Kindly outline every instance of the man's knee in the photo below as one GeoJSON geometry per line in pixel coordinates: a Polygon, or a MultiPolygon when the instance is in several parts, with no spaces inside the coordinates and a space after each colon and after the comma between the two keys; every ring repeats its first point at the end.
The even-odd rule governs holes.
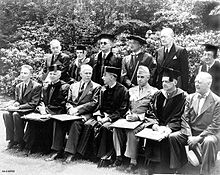
{"type": "Polygon", "coordinates": [[[217,143],[217,138],[213,135],[208,135],[210,136],[206,136],[203,141],[204,146],[205,145],[209,145],[217,143]]]}

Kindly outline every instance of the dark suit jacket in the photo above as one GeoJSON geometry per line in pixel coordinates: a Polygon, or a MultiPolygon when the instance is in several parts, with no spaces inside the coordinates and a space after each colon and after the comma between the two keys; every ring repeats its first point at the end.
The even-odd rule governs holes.
{"type": "Polygon", "coordinates": [[[97,109],[99,102],[99,93],[101,86],[98,84],[92,81],[90,81],[87,85],[81,96],[79,96],[80,87],[80,83],[82,82],[76,82],[71,85],[69,90],[67,102],[66,107],[68,111],[71,107],[77,107],[79,115],[84,115],[86,114],[88,118],[87,119],[91,117],[93,112],[97,109]]]}
{"type": "Polygon", "coordinates": [[[27,110],[25,109],[35,110],[36,106],[39,104],[41,93],[41,85],[38,83],[32,80],[31,79],[28,85],[24,94],[23,93],[23,84],[22,82],[17,85],[16,84],[15,91],[15,101],[19,102],[20,104],[19,111],[20,109],[27,110]]]}
{"type": "Polygon", "coordinates": [[[41,101],[45,104],[46,108],[46,112],[50,114],[59,114],[66,113],[66,106],[67,98],[69,87],[70,85],[61,80],[59,81],[53,85],[51,85],[51,84],[46,87],[43,88],[43,93],[41,101]]]}
{"type": "MultiPolygon", "coordinates": [[[[211,74],[213,79],[212,83],[211,88],[212,91],[219,96],[220,96],[220,62],[216,60],[212,67],[208,70],[208,74],[209,73],[211,74]]],[[[207,72],[207,66],[204,62],[200,67],[200,71],[207,72]]]]}
{"type": "Polygon", "coordinates": [[[122,84],[126,86],[128,88],[130,88],[129,84],[130,80],[133,85],[137,85],[137,71],[136,67],[140,66],[138,65],[143,65],[148,67],[150,71],[151,75],[151,77],[149,81],[150,84],[152,84],[153,77],[155,70],[156,66],[156,62],[155,62],[153,57],[149,54],[144,52],[140,52],[136,57],[137,58],[133,58],[132,55],[129,55],[125,57],[122,61],[122,71],[121,80],[122,84]],[[135,59],[134,63],[133,65],[133,59],[135,59]],[[132,78],[133,76],[133,80],[132,78]]]}
{"type": "Polygon", "coordinates": [[[196,93],[190,94],[187,98],[187,102],[184,113],[183,118],[184,119],[182,123],[182,132],[187,135],[191,135],[195,136],[199,135],[203,137],[210,135],[216,135],[220,140],[220,97],[219,97],[212,92],[210,92],[208,96],[207,96],[201,111],[200,115],[198,116],[195,111],[196,101],[196,93]]]}
{"type": "MultiPolygon", "coordinates": [[[[69,72],[70,58],[67,54],[61,52],[58,56],[56,60],[54,60],[54,55],[51,54],[47,57],[46,58],[44,67],[43,72],[47,75],[49,71],[48,72],[48,68],[52,65],[56,64],[60,66],[62,72],[61,77],[60,79],[66,82],[68,82],[70,79],[69,72]]],[[[46,79],[46,76],[45,77],[46,79]]]]}
{"type": "Polygon", "coordinates": [[[166,59],[164,57],[164,47],[159,48],[156,55],[157,67],[156,73],[154,77],[154,84],[158,89],[162,89],[162,67],[167,67],[175,69],[179,71],[180,71],[181,75],[180,79],[178,81],[178,87],[179,87],[185,91],[188,91],[189,72],[188,57],[186,49],[183,48],[174,44],[173,45],[170,50],[166,59]]]}
{"type": "Polygon", "coordinates": [[[121,84],[117,82],[115,86],[112,88],[106,88],[106,90],[101,90],[101,103],[99,107],[99,109],[101,113],[105,112],[106,113],[110,115],[108,116],[112,121],[113,122],[120,118],[121,118],[124,116],[128,109],[129,101],[129,93],[127,89],[121,84]]]}
{"type": "Polygon", "coordinates": [[[102,85],[104,84],[102,79],[103,73],[102,66],[104,69],[104,66],[109,66],[116,67],[121,69],[121,64],[122,58],[121,58],[117,56],[111,52],[106,56],[105,60],[102,59],[102,52],[97,53],[99,54],[92,55],[91,59],[91,63],[93,67],[93,73],[92,80],[97,83],[102,85]]]}

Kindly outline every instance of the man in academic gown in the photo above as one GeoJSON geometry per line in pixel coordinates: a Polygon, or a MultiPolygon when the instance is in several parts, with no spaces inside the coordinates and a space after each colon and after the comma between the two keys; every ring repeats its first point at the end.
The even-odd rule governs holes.
{"type": "Polygon", "coordinates": [[[77,56],[75,60],[74,59],[70,66],[69,70],[69,74],[71,78],[72,83],[73,82],[82,80],[81,79],[80,72],[80,68],[82,64],[87,64],[91,65],[91,61],[89,60],[92,60],[88,57],[85,56],[87,56],[87,52],[86,47],[85,45],[77,45],[76,50],[76,56],[77,56]]]}
{"type": "Polygon", "coordinates": [[[211,74],[213,81],[212,80],[211,90],[216,94],[219,96],[220,96],[220,61],[216,59],[217,57],[217,52],[219,47],[214,45],[208,44],[204,44],[205,48],[203,56],[201,60],[202,60],[202,64],[199,68],[198,72],[209,72],[207,73],[211,74]]]}
{"type": "Polygon", "coordinates": [[[15,102],[10,106],[6,109],[10,112],[5,112],[3,113],[3,117],[6,129],[6,140],[10,140],[9,141],[7,148],[9,149],[18,144],[18,148],[21,150],[25,147],[25,143],[23,139],[24,133],[25,121],[20,117],[22,116],[29,113],[34,111],[36,107],[39,103],[41,94],[41,85],[38,83],[32,80],[31,79],[33,73],[33,69],[31,66],[27,65],[23,65],[21,68],[20,76],[19,76],[22,81],[22,82],[16,85],[15,90],[15,102]]]}
{"type": "Polygon", "coordinates": [[[137,85],[137,69],[139,65],[147,66],[149,68],[151,75],[149,82],[151,85],[153,82],[153,78],[156,66],[156,62],[152,56],[148,53],[146,53],[143,49],[143,45],[147,43],[146,42],[145,39],[141,38],[140,36],[132,35],[128,37],[127,36],[129,46],[132,53],[129,55],[123,58],[122,63],[122,67],[121,80],[122,84],[126,86],[128,88],[130,88],[137,85]]]}
{"type": "Polygon", "coordinates": [[[212,78],[210,74],[206,72],[200,72],[196,77],[195,81],[196,93],[190,94],[187,98],[187,102],[185,110],[183,115],[182,126],[181,132],[177,133],[170,140],[171,150],[173,153],[172,161],[174,162],[173,167],[179,167],[183,164],[183,160],[187,160],[185,149],[185,145],[189,145],[190,150],[194,151],[197,157],[200,164],[200,174],[211,174],[211,169],[214,165],[217,157],[217,153],[220,148],[219,142],[220,138],[220,97],[213,93],[210,89],[212,81],[212,78]]]}
{"type": "MultiPolygon", "coordinates": [[[[115,35],[107,34],[102,34],[98,36],[98,38],[100,46],[100,52],[99,52],[96,54],[92,55],[91,59],[91,63],[93,68],[93,74],[92,79],[93,81],[102,85],[104,84],[102,78],[104,71],[104,67],[106,66],[110,66],[115,67],[121,69],[121,64],[122,58],[117,56],[117,55],[112,52],[112,49],[115,37],[113,36],[115,35]]],[[[118,77],[118,81],[119,79],[121,77],[118,77]]]]}
{"type": "Polygon", "coordinates": [[[161,41],[162,47],[158,49],[156,56],[157,68],[154,78],[154,82],[153,85],[159,89],[163,88],[162,87],[162,79],[163,67],[168,67],[179,71],[180,73],[177,86],[187,92],[188,90],[189,73],[188,56],[186,49],[175,44],[174,39],[174,33],[172,29],[170,28],[164,28],[161,32],[161,41]]]}
{"type": "Polygon", "coordinates": [[[172,168],[173,163],[171,157],[172,157],[172,153],[170,149],[169,141],[173,134],[181,129],[181,117],[184,111],[185,104],[186,100],[186,93],[181,89],[176,87],[178,78],[180,73],[177,71],[170,68],[163,68],[162,82],[163,88],[154,95],[151,102],[152,104],[152,112],[149,112],[148,115],[149,118],[155,118],[155,124],[152,125],[152,129],[159,132],[166,137],[160,142],[154,141],[148,139],[145,146],[146,154],[148,159],[157,161],[159,162],[159,166],[158,170],[161,171],[158,173],[170,173],[170,168],[172,168]]]}
{"type": "Polygon", "coordinates": [[[128,109],[129,95],[127,89],[121,84],[117,82],[117,76],[120,75],[120,69],[113,67],[105,67],[105,71],[103,77],[102,77],[105,84],[106,85],[102,87],[101,94],[101,103],[99,109],[94,115],[96,115],[98,123],[99,123],[100,127],[96,137],[95,140],[97,150],[96,154],[98,158],[101,158],[114,149],[113,146],[113,139],[112,130],[109,126],[114,122],[120,118],[123,118],[128,109]]]}

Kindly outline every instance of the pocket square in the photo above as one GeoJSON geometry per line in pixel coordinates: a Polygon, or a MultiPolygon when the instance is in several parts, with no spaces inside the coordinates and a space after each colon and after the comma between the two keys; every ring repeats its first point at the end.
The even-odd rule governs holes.
{"type": "Polygon", "coordinates": [[[91,92],[90,90],[87,94],[88,95],[93,93],[91,92]]]}
{"type": "Polygon", "coordinates": [[[174,55],[173,60],[177,59],[176,55],[175,57],[174,55]]]}

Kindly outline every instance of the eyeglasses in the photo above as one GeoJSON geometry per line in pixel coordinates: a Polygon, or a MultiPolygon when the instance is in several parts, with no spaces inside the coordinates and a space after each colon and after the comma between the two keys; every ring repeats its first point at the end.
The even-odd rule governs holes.
{"type": "Polygon", "coordinates": [[[100,42],[100,45],[104,44],[103,45],[109,44],[106,42],[100,42]]]}

